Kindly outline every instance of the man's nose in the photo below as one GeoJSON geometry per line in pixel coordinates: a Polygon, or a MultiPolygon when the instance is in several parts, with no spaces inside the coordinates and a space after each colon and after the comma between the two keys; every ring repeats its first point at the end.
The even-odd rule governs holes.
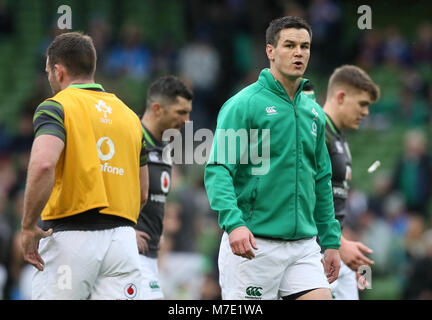
{"type": "Polygon", "coordinates": [[[296,46],[295,49],[294,53],[296,57],[297,56],[302,56],[302,51],[300,47],[301,46],[296,46]]]}

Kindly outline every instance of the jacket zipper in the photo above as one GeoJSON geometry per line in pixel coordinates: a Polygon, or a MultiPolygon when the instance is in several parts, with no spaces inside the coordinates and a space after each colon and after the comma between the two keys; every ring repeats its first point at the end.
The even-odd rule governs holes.
{"type": "Polygon", "coordinates": [[[298,176],[299,152],[298,147],[299,149],[298,119],[298,115],[296,103],[295,103],[297,99],[299,94],[302,90],[304,83],[301,83],[301,84],[292,101],[286,93],[286,92],[281,85],[280,85],[284,92],[287,97],[287,99],[286,99],[289,103],[293,105],[294,112],[295,114],[296,136],[296,173],[295,194],[295,217],[294,236],[293,236],[295,239],[297,228],[298,219],[297,215],[298,203],[297,197],[298,199],[298,176]]]}
{"type": "Polygon", "coordinates": [[[295,114],[296,134],[296,174],[295,193],[295,218],[294,237],[296,236],[298,215],[297,211],[298,207],[298,173],[299,153],[299,149],[298,151],[299,146],[298,139],[299,139],[298,130],[298,116],[296,104],[293,102],[295,114]]]}

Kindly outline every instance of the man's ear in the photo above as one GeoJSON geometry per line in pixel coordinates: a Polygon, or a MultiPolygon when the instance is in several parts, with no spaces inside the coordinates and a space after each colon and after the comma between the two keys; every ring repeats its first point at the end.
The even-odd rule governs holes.
{"type": "Polygon", "coordinates": [[[161,114],[162,110],[162,105],[160,103],[156,102],[154,102],[151,107],[154,114],[158,116],[161,114]]]}
{"type": "Polygon", "coordinates": [[[55,64],[54,67],[54,75],[58,83],[60,83],[64,80],[66,73],[65,75],[66,70],[64,66],[61,64],[55,64]]]}
{"type": "Polygon", "coordinates": [[[344,103],[346,96],[346,91],[343,89],[341,89],[336,92],[336,99],[338,103],[339,105],[340,103],[340,105],[344,103]]]}
{"type": "Polygon", "coordinates": [[[267,56],[270,61],[273,61],[274,59],[274,49],[275,49],[271,44],[267,44],[266,46],[266,50],[267,56]]]}

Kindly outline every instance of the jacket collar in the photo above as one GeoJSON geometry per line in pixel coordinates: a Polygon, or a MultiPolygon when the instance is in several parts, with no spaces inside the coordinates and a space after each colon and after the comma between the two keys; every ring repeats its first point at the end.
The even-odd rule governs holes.
{"type": "Polygon", "coordinates": [[[102,85],[95,83],[85,83],[83,84],[72,84],[67,87],[70,88],[68,87],[74,88],[85,89],[99,91],[104,91],[104,89],[102,86],[102,85]]]}
{"type": "MultiPolygon", "coordinates": [[[[258,79],[258,82],[266,88],[271,91],[272,91],[278,95],[279,95],[291,102],[291,100],[287,94],[286,91],[278,80],[275,79],[271,73],[269,68],[264,68],[261,72],[258,79]]],[[[300,84],[300,85],[296,92],[294,99],[295,100],[297,96],[301,93],[304,85],[309,82],[309,80],[304,78],[302,78],[300,84]]]]}

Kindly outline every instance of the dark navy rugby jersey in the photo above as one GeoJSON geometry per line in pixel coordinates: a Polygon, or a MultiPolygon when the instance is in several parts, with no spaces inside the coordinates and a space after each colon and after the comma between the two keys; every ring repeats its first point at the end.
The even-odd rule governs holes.
{"type": "Polygon", "coordinates": [[[154,138],[148,130],[143,125],[144,131],[144,137],[147,147],[147,162],[149,174],[149,190],[147,203],[143,208],[140,213],[137,224],[136,229],[146,232],[152,238],[148,241],[149,251],[144,254],[153,258],[157,257],[159,241],[162,234],[163,221],[166,198],[169,192],[171,184],[171,178],[172,162],[168,152],[164,154],[164,150],[167,146],[167,142],[161,142],[154,138]]]}

